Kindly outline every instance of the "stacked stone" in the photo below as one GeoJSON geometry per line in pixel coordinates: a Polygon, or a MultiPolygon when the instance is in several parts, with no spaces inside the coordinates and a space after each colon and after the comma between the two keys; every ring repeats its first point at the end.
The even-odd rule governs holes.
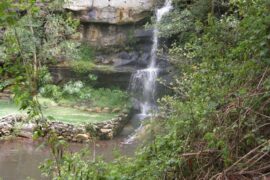
{"type": "Polygon", "coordinates": [[[111,139],[117,135],[121,131],[124,126],[128,121],[128,114],[123,113],[118,116],[118,117],[113,119],[109,121],[99,123],[95,124],[97,128],[98,137],[101,139],[106,140],[111,139]]]}
{"type": "Polygon", "coordinates": [[[76,125],[59,122],[50,122],[49,125],[49,129],[54,131],[59,137],[60,139],[62,138],[69,141],[76,142],[85,141],[89,139],[89,135],[87,133],[86,135],[85,127],[80,125],[76,125]],[[82,138],[83,135],[86,138],[82,138]]]}
{"type": "MultiPolygon", "coordinates": [[[[87,142],[94,137],[98,139],[105,140],[111,139],[117,135],[128,121],[128,113],[122,113],[117,117],[105,122],[103,122],[92,124],[94,128],[95,132],[87,132],[86,126],[80,125],[76,125],[60,122],[48,122],[48,129],[54,131],[60,139],[63,139],[72,142],[87,142]]],[[[0,119],[0,136],[6,136],[10,135],[14,130],[15,124],[18,122],[23,122],[26,117],[22,115],[10,115],[0,119]]],[[[36,127],[37,126],[33,124],[29,124],[25,123],[17,134],[18,136],[27,138],[31,138],[33,132],[36,127]]],[[[45,127],[41,128],[45,131],[45,127]]]]}
{"type": "Polygon", "coordinates": [[[7,115],[9,116],[2,117],[0,120],[0,137],[4,136],[8,136],[9,135],[13,132],[15,124],[15,123],[23,121],[26,117],[23,115],[7,115]]]}

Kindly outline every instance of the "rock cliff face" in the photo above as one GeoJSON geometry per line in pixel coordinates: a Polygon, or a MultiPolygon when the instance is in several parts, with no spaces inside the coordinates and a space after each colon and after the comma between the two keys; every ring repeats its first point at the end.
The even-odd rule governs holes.
{"type": "MultiPolygon", "coordinates": [[[[146,22],[149,22],[154,12],[155,8],[158,4],[159,0],[70,0],[65,4],[64,8],[73,13],[76,18],[80,20],[81,24],[80,29],[80,40],[95,48],[95,62],[98,66],[103,64],[113,70],[109,71],[102,71],[95,69],[92,73],[98,76],[97,85],[99,87],[108,87],[117,85],[121,88],[126,89],[128,86],[131,74],[138,69],[145,68],[149,63],[151,55],[152,39],[152,30],[146,30],[144,26],[146,22]]],[[[72,70],[67,67],[55,67],[50,69],[54,77],[58,78],[58,82],[63,81],[64,82],[70,79],[83,79],[84,75],[81,74],[77,76],[72,70]]],[[[158,66],[163,71],[168,65],[166,58],[160,58],[157,62],[158,66]]]]}
{"type": "MultiPolygon", "coordinates": [[[[98,87],[106,87],[118,85],[125,90],[128,86],[130,77],[132,72],[147,65],[150,57],[152,42],[152,30],[145,30],[144,25],[152,16],[156,5],[156,0],[70,0],[65,4],[64,8],[73,13],[75,17],[80,20],[81,24],[79,30],[81,35],[74,38],[88,44],[95,49],[95,63],[98,65],[102,65],[109,66],[112,71],[108,73],[94,69],[92,73],[98,76],[98,87]]],[[[69,67],[60,67],[51,67],[51,71],[57,82],[63,81],[64,82],[70,79],[82,79],[84,75],[81,74],[77,76],[69,67]]]]}
{"type": "Polygon", "coordinates": [[[142,29],[142,26],[138,24],[147,18],[151,17],[152,12],[153,12],[156,0],[69,0],[64,7],[67,9],[72,11],[75,15],[81,21],[82,25],[81,31],[82,35],[82,39],[88,42],[92,45],[100,47],[109,46],[120,45],[124,45],[131,37],[135,35],[135,30],[142,29]]]}
{"type": "Polygon", "coordinates": [[[84,22],[96,22],[101,23],[118,24],[135,23],[147,17],[152,10],[154,6],[154,0],[70,0],[65,6],[65,8],[79,13],[76,14],[80,15],[80,19],[84,22]]]}

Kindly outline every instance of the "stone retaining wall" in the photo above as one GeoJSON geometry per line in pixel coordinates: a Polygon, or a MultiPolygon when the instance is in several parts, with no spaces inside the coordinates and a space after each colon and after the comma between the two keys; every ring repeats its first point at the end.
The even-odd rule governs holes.
{"type": "Polygon", "coordinates": [[[0,118],[0,137],[5,136],[9,136],[13,132],[15,125],[17,122],[21,122],[25,120],[26,118],[26,116],[22,115],[10,115],[0,118]]]}
{"type": "MultiPolygon", "coordinates": [[[[45,127],[41,127],[45,133],[49,130],[53,130],[59,137],[60,139],[64,139],[71,142],[86,142],[94,138],[105,140],[111,139],[120,133],[125,124],[127,123],[129,118],[128,114],[123,113],[108,121],[93,124],[81,125],[76,125],[60,122],[55,121],[50,123],[49,121],[47,131],[45,127]]],[[[34,131],[38,127],[33,124],[26,123],[17,130],[16,127],[16,123],[21,122],[25,122],[26,117],[22,115],[10,115],[4,117],[0,119],[0,137],[7,136],[12,134],[20,136],[30,138],[29,133],[34,131]],[[16,133],[12,133],[16,130],[16,133]]]]}

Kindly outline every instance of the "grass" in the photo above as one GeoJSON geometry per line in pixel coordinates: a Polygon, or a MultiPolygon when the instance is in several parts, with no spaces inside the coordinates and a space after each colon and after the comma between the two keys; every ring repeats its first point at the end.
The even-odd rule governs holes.
{"type": "MultiPolygon", "coordinates": [[[[53,120],[68,123],[74,124],[95,123],[109,120],[118,115],[111,113],[90,113],[72,108],[58,106],[57,104],[50,100],[46,99],[41,99],[41,103],[43,106],[43,111],[46,117],[47,116],[53,117],[53,120]]],[[[18,107],[13,103],[9,101],[5,100],[0,100],[0,117],[2,117],[11,114],[19,113],[23,113],[23,111],[20,111],[18,107]]]]}
{"type": "Polygon", "coordinates": [[[100,122],[112,119],[114,116],[115,118],[115,114],[103,113],[90,113],[78,110],[72,108],[62,107],[57,106],[55,107],[48,107],[48,108],[44,110],[44,114],[47,115],[54,117],[55,120],[63,122],[75,124],[94,123],[100,122]]]}
{"type": "Polygon", "coordinates": [[[0,100],[0,117],[1,117],[11,114],[19,113],[23,113],[23,111],[20,111],[17,106],[13,103],[9,101],[5,100],[0,100]]]}

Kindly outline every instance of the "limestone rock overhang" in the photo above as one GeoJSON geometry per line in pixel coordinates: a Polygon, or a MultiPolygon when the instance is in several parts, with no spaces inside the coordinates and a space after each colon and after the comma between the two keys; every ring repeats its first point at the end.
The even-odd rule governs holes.
{"type": "Polygon", "coordinates": [[[82,22],[98,23],[119,24],[136,23],[148,17],[150,13],[154,10],[156,0],[69,0],[64,6],[64,8],[75,12],[82,22]]]}

